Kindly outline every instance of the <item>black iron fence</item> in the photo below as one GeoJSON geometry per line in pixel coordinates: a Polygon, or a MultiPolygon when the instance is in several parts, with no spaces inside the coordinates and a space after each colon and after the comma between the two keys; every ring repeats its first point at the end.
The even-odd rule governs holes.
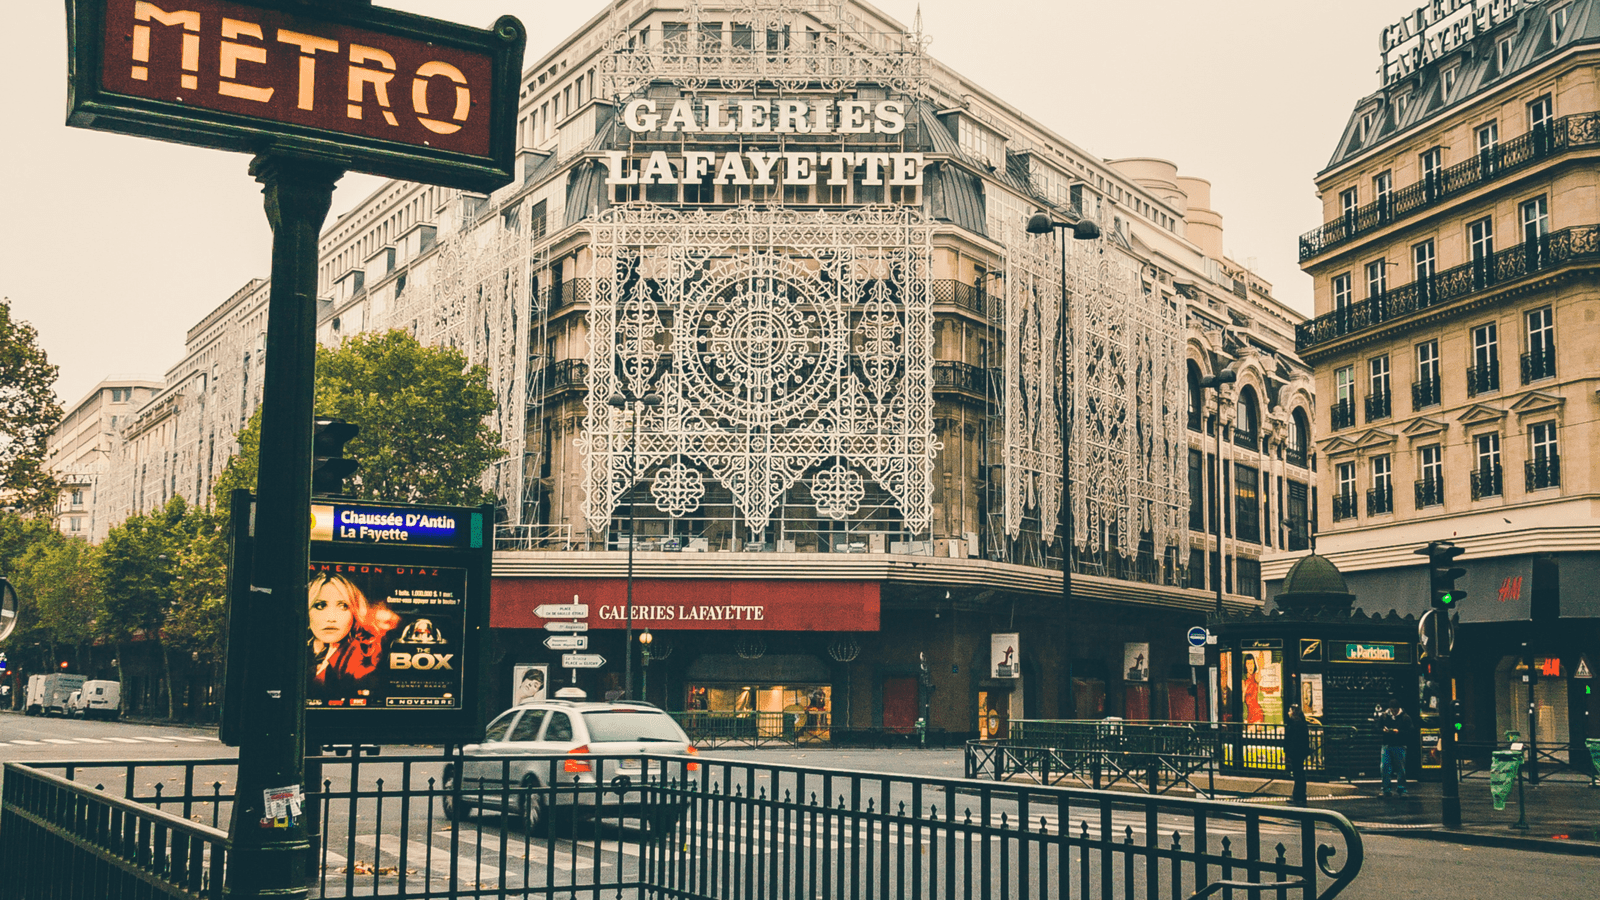
{"type": "Polygon", "coordinates": [[[1433,306],[1448,302],[1574,262],[1600,259],[1600,225],[1582,225],[1556,231],[1522,243],[1479,260],[1444,270],[1303,323],[1296,326],[1296,347],[1303,351],[1433,306]]]}
{"type": "Polygon", "coordinates": [[[1303,262],[1357,237],[1374,231],[1410,215],[1456,197],[1493,179],[1510,174],[1570,149],[1600,144],[1600,114],[1589,113],[1564,117],[1477,154],[1452,167],[1434,171],[1415,183],[1347,213],[1301,236],[1299,243],[1299,258],[1303,262]]]}
{"type": "MultiPolygon", "coordinates": [[[[1362,838],[1337,813],[1032,785],[849,772],[691,757],[568,756],[320,758],[320,790],[307,797],[315,828],[313,897],[467,897],[880,898],[1045,898],[1070,895],[1145,900],[1207,896],[1333,898],[1352,882],[1363,865],[1362,838]]],[[[113,809],[134,826],[99,830],[131,835],[122,883],[138,890],[56,887],[24,896],[219,896],[224,848],[219,832],[168,813],[180,809],[203,820],[226,821],[231,812],[234,760],[7,765],[4,829],[8,879],[72,857],[87,820],[79,809],[113,809]]],[[[123,852],[117,838],[95,844],[98,852],[123,852]]]]}

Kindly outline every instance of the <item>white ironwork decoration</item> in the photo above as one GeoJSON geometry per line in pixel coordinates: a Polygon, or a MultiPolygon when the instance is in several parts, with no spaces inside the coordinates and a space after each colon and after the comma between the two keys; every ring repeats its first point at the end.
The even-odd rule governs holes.
{"type": "Polygon", "coordinates": [[[682,17],[682,26],[669,32],[657,29],[655,41],[644,41],[632,26],[638,12],[618,8],[622,24],[601,64],[602,90],[614,97],[631,96],[653,82],[668,82],[686,90],[715,89],[740,92],[761,84],[792,92],[820,85],[824,91],[844,91],[865,82],[903,93],[921,93],[929,81],[930,68],[919,20],[912,32],[884,39],[843,0],[730,0],[721,3],[690,0],[682,17]],[[725,21],[733,31],[732,41],[722,32],[725,21]]]}
{"type": "Polygon", "coordinates": [[[674,517],[680,517],[697,509],[705,493],[705,486],[701,473],[697,470],[689,467],[680,460],[675,461],[660,469],[652,483],[650,490],[656,500],[657,508],[674,517]]]}
{"type": "Polygon", "coordinates": [[[1141,534],[1150,534],[1158,558],[1167,547],[1181,546],[1186,536],[1187,484],[1186,440],[1178,411],[1184,408],[1186,384],[1183,348],[1184,311],[1177,298],[1143,289],[1136,261],[1106,241],[1067,241],[1067,328],[1061,336],[1061,265],[1055,236],[1028,236],[1018,224],[1007,229],[1006,309],[1009,337],[1006,345],[1004,526],[1013,539],[1020,534],[1024,518],[1035,516],[1043,523],[1042,538],[1051,544],[1060,510],[1062,460],[1062,415],[1071,422],[1071,511],[1075,545],[1081,550],[1134,555],[1141,534]]]}
{"type": "Polygon", "coordinates": [[[585,432],[585,514],[591,528],[602,532],[637,474],[655,473],[657,507],[672,515],[688,510],[688,470],[703,471],[728,491],[747,526],[764,530],[788,488],[816,469],[813,496],[820,514],[840,518],[858,510],[869,476],[892,497],[911,532],[928,530],[931,513],[933,459],[939,448],[932,425],[932,225],[917,209],[871,206],[843,213],[742,207],[716,212],[637,205],[610,208],[592,224],[597,286],[590,313],[589,386],[585,432]],[[637,470],[630,468],[631,415],[606,403],[613,392],[638,397],[652,391],[663,395],[663,405],[639,410],[637,470]]]}

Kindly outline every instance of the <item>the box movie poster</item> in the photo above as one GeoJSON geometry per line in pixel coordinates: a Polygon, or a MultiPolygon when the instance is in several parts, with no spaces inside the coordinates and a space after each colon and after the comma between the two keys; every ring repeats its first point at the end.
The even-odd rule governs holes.
{"type": "Polygon", "coordinates": [[[307,642],[307,708],[422,709],[462,709],[463,659],[467,570],[450,567],[319,562],[311,564],[308,597],[310,626],[307,642]]]}

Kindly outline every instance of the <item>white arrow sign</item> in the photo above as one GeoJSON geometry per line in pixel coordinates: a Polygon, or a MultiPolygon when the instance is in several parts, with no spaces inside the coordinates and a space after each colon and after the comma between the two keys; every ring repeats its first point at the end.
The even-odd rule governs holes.
{"type": "Polygon", "coordinates": [[[587,618],[589,614],[589,608],[587,604],[544,604],[536,607],[534,613],[538,618],[549,619],[587,618]]]}
{"type": "Polygon", "coordinates": [[[585,654],[570,653],[562,655],[562,668],[599,668],[605,664],[605,658],[598,654],[585,654]]]}
{"type": "Polygon", "coordinates": [[[586,650],[588,645],[588,639],[586,635],[553,635],[544,639],[544,644],[548,649],[557,650],[586,650]]]}
{"type": "Polygon", "coordinates": [[[589,628],[589,623],[582,621],[552,621],[545,624],[544,629],[550,632],[586,632],[589,628]]]}

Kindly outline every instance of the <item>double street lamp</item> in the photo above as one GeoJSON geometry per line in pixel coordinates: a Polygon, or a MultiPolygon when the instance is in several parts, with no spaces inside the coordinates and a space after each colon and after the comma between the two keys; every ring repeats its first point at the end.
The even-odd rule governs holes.
{"type": "Polygon", "coordinates": [[[636,505],[631,495],[639,480],[637,468],[637,435],[640,406],[655,408],[663,403],[660,393],[651,392],[636,398],[619,391],[611,395],[607,402],[612,407],[630,412],[632,421],[631,427],[629,467],[630,481],[629,519],[626,594],[625,676],[622,700],[631,699],[633,643],[633,574],[635,545],[637,540],[636,529],[636,505]]]}
{"type": "MultiPolygon", "coordinates": [[[[1073,540],[1073,519],[1070,501],[1071,455],[1070,448],[1072,429],[1067,400],[1069,360],[1066,353],[1068,330],[1068,295],[1066,277],[1066,233],[1069,229],[1073,239],[1082,241],[1099,239],[1101,232],[1096,222],[1082,217],[1072,223],[1057,220],[1047,212],[1038,212],[1028,219],[1026,229],[1029,234],[1049,234],[1060,231],[1060,278],[1061,300],[1059,307],[1058,340],[1061,362],[1060,382],[1061,396],[1061,412],[1060,419],[1062,454],[1061,512],[1063,521],[1063,554],[1062,605],[1063,615],[1069,614],[1072,597],[1071,559],[1073,540]]],[[[1041,539],[1044,526],[1041,520],[1041,539]]]]}

